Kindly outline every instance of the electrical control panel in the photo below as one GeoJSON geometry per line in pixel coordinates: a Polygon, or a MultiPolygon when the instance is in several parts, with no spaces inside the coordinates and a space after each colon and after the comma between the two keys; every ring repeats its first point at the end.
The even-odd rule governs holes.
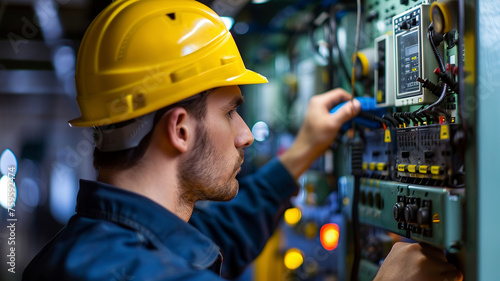
{"type": "Polygon", "coordinates": [[[437,96],[432,93],[432,91],[425,89],[417,79],[427,77],[433,82],[437,82],[437,78],[433,73],[436,65],[433,52],[428,42],[427,31],[430,24],[429,13],[430,5],[420,5],[392,18],[393,19],[394,45],[396,84],[396,106],[426,104],[437,100],[437,96]]]}
{"type": "MultiPolygon", "coordinates": [[[[458,29],[457,1],[395,0],[362,0],[360,15],[354,1],[314,1],[306,10],[311,11],[310,22],[295,23],[297,17],[287,23],[301,28],[288,33],[286,57],[290,59],[287,65],[281,61],[269,62],[275,68],[276,76],[286,83],[292,105],[288,120],[299,120],[306,101],[314,94],[312,89],[342,88],[351,93],[362,103],[363,112],[342,126],[337,139],[331,144],[328,159],[325,155],[325,178],[332,182],[332,190],[338,200],[330,206],[333,213],[343,215],[346,224],[340,226],[339,257],[338,280],[350,280],[357,263],[357,280],[372,280],[381,262],[395,241],[420,242],[445,250],[457,259],[465,253],[467,243],[463,228],[466,214],[464,205],[467,198],[465,151],[466,120],[464,90],[459,90],[460,74],[466,60],[463,39],[458,29]],[[304,62],[308,63],[311,75],[303,75],[304,62]],[[289,66],[289,73],[279,73],[279,66],[289,66]],[[432,6],[441,11],[443,16],[436,18],[439,13],[431,13],[432,6]],[[356,31],[358,15],[360,18],[359,35],[356,31]],[[363,106],[364,101],[369,101],[369,106],[363,106]],[[361,251],[351,245],[360,245],[361,251]]],[[[279,43],[272,41],[268,46],[279,43]]]]}
{"type": "MultiPolygon", "coordinates": [[[[457,39],[460,35],[453,29],[443,34],[436,34],[430,13],[431,5],[426,2],[401,1],[400,6],[389,1],[384,10],[366,12],[365,16],[369,18],[378,14],[388,14],[392,9],[395,13],[388,19],[373,20],[368,26],[374,30],[373,45],[375,56],[373,95],[377,107],[387,109],[387,114],[371,117],[380,122],[380,129],[367,128],[359,124],[358,130],[354,129],[346,139],[343,155],[350,159],[344,173],[340,174],[338,185],[342,212],[353,225],[353,229],[359,229],[361,250],[360,255],[358,278],[369,280],[375,275],[364,276],[376,262],[363,254],[373,248],[369,242],[383,230],[414,241],[422,242],[458,255],[466,246],[463,229],[466,192],[462,117],[459,111],[461,106],[457,86],[458,61],[463,59],[457,51],[457,39]],[[358,162],[362,163],[360,170],[358,162]]],[[[377,2],[367,1],[376,8],[377,2]]]]}

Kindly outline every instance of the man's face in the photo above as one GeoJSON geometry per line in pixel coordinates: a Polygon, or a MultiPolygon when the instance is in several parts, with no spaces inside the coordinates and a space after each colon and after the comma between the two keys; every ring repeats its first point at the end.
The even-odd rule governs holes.
{"type": "Polygon", "coordinates": [[[238,191],[238,183],[235,178],[243,162],[243,148],[252,144],[253,136],[249,129],[235,109],[244,101],[238,86],[216,88],[207,96],[207,111],[205,119],[198,122],[195,145],[181,160],[179,167],[179,180],[182,191],[182,198],[195,202],[200,200],[227,201],[235,197],[238,191]]]}

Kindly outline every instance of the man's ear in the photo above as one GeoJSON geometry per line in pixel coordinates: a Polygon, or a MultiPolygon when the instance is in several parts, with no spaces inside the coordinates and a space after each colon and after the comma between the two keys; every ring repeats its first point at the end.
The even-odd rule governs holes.
{"type": "Polygon", "coordinates": [[[192,129],[193,124],[190,122],[188,114],[186,110],[181,107],[177,107],[164,116],[167,118],[165,125],[166,125],[166,133],[169,140],[173,148],[177,150],[181,153],[187,152],[188,148],[188,142],[192,137],[193,130],[192,129]]]}

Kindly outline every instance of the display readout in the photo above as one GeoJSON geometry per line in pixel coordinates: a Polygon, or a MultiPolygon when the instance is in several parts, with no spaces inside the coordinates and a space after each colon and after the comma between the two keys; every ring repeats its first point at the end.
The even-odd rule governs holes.
{"type": "Polygon", "coordinates": [[[420,94],[420,83],[416,80],[420,75],[420,62],[418,38],[418,28],[413,31],[398,35],[398,61],[399,65],[398,69],[399,71],[398,75],[399,83],[398,96],[416,94],[420,94]]]}

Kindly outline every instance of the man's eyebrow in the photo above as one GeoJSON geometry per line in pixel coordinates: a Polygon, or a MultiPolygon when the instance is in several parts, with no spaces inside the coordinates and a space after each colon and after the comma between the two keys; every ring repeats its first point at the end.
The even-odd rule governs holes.
{"type": "Polygon", "coordinates": [[[243,96],[237,96],[239,97],[235,97],[230,101],[229,105],[230,107],[234,107],[234,108],[239,106],[244,103],[245,100],[243,96]]]}

